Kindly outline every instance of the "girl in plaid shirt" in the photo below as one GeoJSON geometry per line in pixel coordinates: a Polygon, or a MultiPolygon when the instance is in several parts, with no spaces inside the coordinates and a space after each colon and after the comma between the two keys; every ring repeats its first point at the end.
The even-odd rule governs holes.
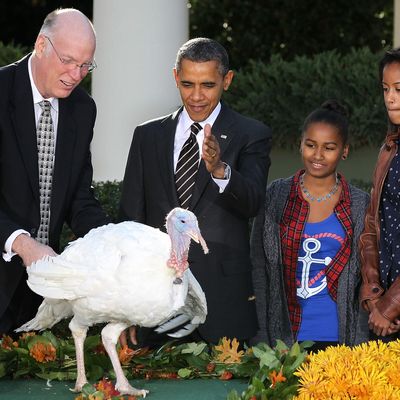
{"type": "Polygon", "coordinates": [[[300,149],[304,168],[291,177],[272,182],[267,189],[265,207],[254,222],[251,243],[253,267],[253,278],[260,329],[254,341],[264,341],[273,346],[278,338],[290,345],[295,341],[313,340],[316,344],[313,349],[325,348],[328,344],[343,343],[351,345],[368,340],[368,331],[366,313],[359,309],[358,292],[360,281],[360,266],[357,248],[358,238],[363,228],[364,215],[369,199],[368,194],[348,184],[342,175],[337,172],[339,161],[348,157],[348,121],[344,108],[334,100],[326,102],[308,116],[304,123],[300,149]]]}

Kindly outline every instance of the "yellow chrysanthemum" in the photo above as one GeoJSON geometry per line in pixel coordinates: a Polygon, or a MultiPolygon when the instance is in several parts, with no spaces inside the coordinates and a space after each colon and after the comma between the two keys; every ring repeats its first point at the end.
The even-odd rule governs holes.
{"type": "Polygon", "coordinates": [[[366,400],[374,399],[387,400],[400,400],[400,381],[399,377],[400,371],[400,341],[385,343],[377,340],[351,348],[343,345],[339,346],[330,346],[326,350],[310,355],[308,363],[304,363],[294,374],[299,377],[299,387],[297,400],[328,399],[343,399],[366,400]]]}

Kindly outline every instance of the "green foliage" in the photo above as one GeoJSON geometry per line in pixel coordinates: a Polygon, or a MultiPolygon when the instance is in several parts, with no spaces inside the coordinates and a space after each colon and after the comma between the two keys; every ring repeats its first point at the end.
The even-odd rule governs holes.
{"type": "Polygon", "coordinates": [[[298,55],[311,55],[330,50],[336,49],[341,53],[347,53],[351,47],[368,47],[377,52],[384,46],[391,45],[393,30],[393,1],[379,0],[365,0],[361,2],[350,2],[345,0],[330,2],[307,0],[298,1],[286,0],[190,0],[190,37],[204,36],[216,39],[228,49],[233,67],[237,69],[246,65],[249,60],[259,60],[267,62],[273,54],[279,54],[287,61],[298,55]]]}
{"type": "Polygon", "coordinates": [[[303,56],[295,57],[293,61],[286,61],[279,55],[272,56],[269,63],[253,61],[238,73],[229,91],[224,94],[224,98],[236,111],[263,121],[272,128],[274,145],[280,147],[297,147],[300,139],[301,127],[306,116],[327,99],[336,99],[348,109],[350,120],[350,143],[353,148],[380,144],[384,137],[387,125],[381,90],[378,82],[377,65],[381,54],[375,54],[366,48],[351,50],[348,54],[342,55],[335,51],[329,51],[309,57],[303,56]]]}
{"type": "MultiPolygon", "coordinates": [[[[98,199],[106,213],[110,216],[113,222],[116,222],[118,217],[119,204],[122,186],[122,182],[114,181],[107,181],[103,182],[94,182],[93,187],[96,198],[98,199]]],[[[60,250],[62,251],[68,243],[74,240],[75,238],[74,234],[65,223],[60,238],[60,250]]]]}
{"type": "Polygon", "coordinates": [[[27,54],[27,49],[19,45],[8,44],[6,45],[2,42],[0,40],[0,67],[3,66],[7,65],[16,61],[20,59],[26,54],[27,54]]]}
{"type": "Polygon", "coordinates": [[[267,345],[262,343],[252,348],[254,355],[259,361],[259,368],[253,376],[247,389],[240,395],[235,390],[228,394],[228,400],[247,400],[258,399],[281,400],[289,400],[297,393],[298,383],[298,378],[293,374],[298,367],[306,360],[307,353],[305,349],[311,346],[313,342],[304,342],[301,344],[295,343],[290,349],[282,341],[278,340],[275,348],[271,348],[267,345]]]}
{"type": "Polygon", "coordinates": [[[122,181],[106,181],[104,182],[94,182],[93,186],[96,198],[99,200],[106,213],[111,217],[114,222],[116,222],[118,218],[118,214],[119,204],[121,194],[122,186],[122,181]]]}

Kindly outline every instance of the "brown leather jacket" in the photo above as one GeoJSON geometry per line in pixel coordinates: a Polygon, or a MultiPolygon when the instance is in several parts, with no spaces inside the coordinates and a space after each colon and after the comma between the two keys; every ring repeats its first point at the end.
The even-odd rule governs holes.
{"type": "Polygon", "coordinates": [[[395,141],[399,136],[399,130],[396,133],[390,132],[387,136],[380,150],[374,173],[372,190],[371,191],[371,201],[366,214],[364,231],[360,237],[360,243],[362,283],[360,295],[361,303],[364,309],[368,310],[367,300],[377,300],[376,305],[381,314],[391,321],[400,316],[400,276],[396,279],[386,292],[380,285],[379,256],[378,251],[380,240],[379,208],[382,189],[390,164],[396,153],[397,149],[397,145],[395,141]]]}

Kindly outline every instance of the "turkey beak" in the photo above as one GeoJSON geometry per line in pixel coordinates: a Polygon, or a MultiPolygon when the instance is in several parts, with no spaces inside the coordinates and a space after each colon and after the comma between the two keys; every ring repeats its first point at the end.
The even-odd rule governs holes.
{"type": "Polygon", "coordinates": [[[191,230],[187,232],[188,236],[197,243],[200,243],[202,247],[204,254],[207,254],[209,251],[206,243],[199,230],[191,230]]]}

